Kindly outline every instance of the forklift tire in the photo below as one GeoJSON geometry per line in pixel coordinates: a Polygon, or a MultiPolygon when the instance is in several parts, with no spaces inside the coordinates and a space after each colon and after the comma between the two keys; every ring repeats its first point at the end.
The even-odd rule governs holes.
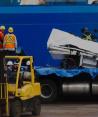
{"type": "Polygon", "coordinates": [[[41,102],[40,97],[34,97],[32,102],[33,108],[32,115],[36,116],[40,115],[41,109],[41,102]]]}
{"type": "Polygon", "coordinates": [[[51,102],[56,101],[58,93],[57,88],[57,86],[55,82],[51,80],[44,80],[46,79],[40,81],[41,85],[41,99],[43,103],[53,103],[51,102]]]}
{"type": "Polygon", "coordinates": [[[10,113],[11,117],[21,117],[21,104],[20,100],[15,100],[11,103],[11,107],[9,108],[11,108],[10,113]]]}

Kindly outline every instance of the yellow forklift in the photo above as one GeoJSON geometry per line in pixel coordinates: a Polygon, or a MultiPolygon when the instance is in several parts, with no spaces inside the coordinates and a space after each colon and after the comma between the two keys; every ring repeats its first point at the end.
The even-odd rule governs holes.
{"type": "Polygon", "coordinates": [[[2,60],[1,58],[0,65],[1,63],[0,68],[2,65],[2,69],[0,71],[0,106],[0,117],[6,116],[17,117],[21,117],[22,113],[28,112],[32,112],[32,115],[40,115],[41,108],[40,95],[41,93],[40,88],[40,84],[37,82],[36,81],[34,73],[33,64],[33,58],[30,56],[5,56],[2,60]]]}

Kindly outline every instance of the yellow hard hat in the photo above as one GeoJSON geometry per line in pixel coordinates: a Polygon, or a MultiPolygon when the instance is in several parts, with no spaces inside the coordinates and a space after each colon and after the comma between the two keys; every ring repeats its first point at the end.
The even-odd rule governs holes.
{"type": "Polygon", "coordinates": [[[8,32],[13,33],[14,31],[15,30],[11,27],[9,27],[8,30],[8,32]]]}
{"type": "Polygon", "coordinates": [[[5,26],[0,26],[1,31],[2,30],[5,30],[5,26]]]}

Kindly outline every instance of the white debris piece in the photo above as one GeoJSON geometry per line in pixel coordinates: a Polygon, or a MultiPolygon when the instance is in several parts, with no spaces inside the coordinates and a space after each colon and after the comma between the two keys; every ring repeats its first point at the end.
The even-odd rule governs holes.
{"type": "Polygon", "coordinates": [[[64,49],[65,46],[65,48],[69,45],[70,45],[74,47],[74,49],[78,49],[86,51],[93,53],[98,54],[98,43],[92,41],[84,40],[79,37],[67,32],[62,31],[57,29],[53,29],[48,40],[47,45],[47,47],[50,51],[51,49],[54,50],[52,49],[60,51],[62,48],[65,50],[67,49],[64,49]]]}
{"type": "Polygon", "coordinates": [[[20,5],[38,5],[44,3],[44,0],[21,0],[20,3],[20,5]]]}
{"type": "Polygon", "coordinates": [[[67,32],[62,31],[57,29],[53,29],[48,40],[47,45],[48,50],[51,55],[52,55],[53,59],[56,59],[65,60],[66,57],[68,60],[68,57],[74,59],[74,64],[75,62],[77,66],[80,66],[88,68],[95,68],[97,67],[98,59],[98,43],[96,42],[86,40],[79,38],[81,37],[76,36],[73,34],[71,34],[67,32]],[[80,59],[77,59],[78,58],[80,59]]]}

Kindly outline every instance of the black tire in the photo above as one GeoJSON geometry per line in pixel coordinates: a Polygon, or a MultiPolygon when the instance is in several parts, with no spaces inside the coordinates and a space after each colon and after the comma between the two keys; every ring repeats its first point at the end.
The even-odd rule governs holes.
{"type": "Polygon", "coordinates": [[[10,113],[11,117],[21,117],[21,104],[20,100],[15,100],[11,103],[10,107],[11,105],[10,109],[11,107],[10,113]]]}
{"type": "Polygon", "coordinates": [[[33,108],[32,115],[36,116],[40,115],[41,109],[41,102],[40,97],[34,97],[32,102],[33,108]]]}
{"type": "Polygon", "coordinates": [[[57,98],[58,93],[57,88],[57,86],[55,82],[51,80],[44,80],[46,79],[40,81],[41,85],[41,99],[43,103],[50,103],[56,100],[57,98]]]}

